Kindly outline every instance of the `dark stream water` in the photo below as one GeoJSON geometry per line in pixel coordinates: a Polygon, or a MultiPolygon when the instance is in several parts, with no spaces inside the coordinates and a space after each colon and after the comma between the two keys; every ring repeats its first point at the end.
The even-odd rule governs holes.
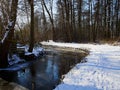
{"type": "MultiPolygon", "coordinates": [[[[17,70],[12,71],[14,70],[6,70],[0,71],[0,77],[8,81],[17,83],[31,90],[53,90],[60,82],[61,76],[65,74],[76,64],[80,62],[81,62],[81,61],[83,57],[82,56],[72,55],[68,54],[70,53],[65,54],[55,53],[57,54],[49,53],[45,55],[38,59],[33,62],[34,61],[30,62],[26,62],[29,64],[27,64],[28,66],[22,69],[15,71],[17,70]]],[[[22,64],[21,65],[22,67],[22,64]]]]}

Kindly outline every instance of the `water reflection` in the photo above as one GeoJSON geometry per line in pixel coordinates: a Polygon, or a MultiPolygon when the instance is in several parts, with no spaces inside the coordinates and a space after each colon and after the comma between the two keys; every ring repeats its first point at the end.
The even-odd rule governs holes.
{"type": "Polygon", "coordinates": [[[0,73],[0,77],[1,77],[6,80],[8,81],[15,82],[21,85],[30,89],[31,90],[54,90],[52,89],[56,87],[55,86],[60,82],[60,79],[62,75],[67,73],[70,69],[71,68],[77,63],[81,61],[82,57],[80,56],[65,54],[67,55],[63,54],[50,54],[46,55],[39,59],[35,61],[34,62],[32,65],[26,68],[22,69],[18,71],[1,71],[0,73]]]}

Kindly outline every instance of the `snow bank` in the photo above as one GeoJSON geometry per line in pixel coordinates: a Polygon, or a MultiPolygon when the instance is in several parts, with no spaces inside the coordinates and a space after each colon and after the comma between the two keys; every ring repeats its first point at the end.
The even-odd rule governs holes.
{"type": "Polygon", "coordinates": [[[12,54],[12,58],[8,58],[9,64],[10,65],[16,64],[21,62],[25,62],[25,60],[21,60],[18,56],[19,55],[14,54],[13,56],[12,54]]]}
{"type": "Polygon", "coordinates": [[[120,90],[120,47],[118,46],[103,45],[84,44],[66,43],[58,43],[51,41],[49,42],[41,42],[41,44],[46,45],[52,45],[61,47],[65,47],[80,48],[88,49],[90,50],[90,54],[86,57],[87,63],[80,63],[75,66],[72,70],[65,75],[65,78],[64,78],[62,83],[55,88],[55,90],[120,90]]]}
{"type": "Polygon", "coordinates": [[[27,55],[34,54],[36,57],[40,55],[38,54],[42,54],[44,51],[44,49],[43,48],[38,46],[33,48],[33,51],[32,52],[28,52],[29,46],[27,45],[25,46],[20,46],[17,48],[24,48],[25,50],[25,55],[27,55]]]}
{"type": "MultiPolygon", "coordinates": [[[[29,47],[27,46],[29,45],[23,46],[19,46],[18,44],[18,48],[26,49],[25,50],[25,55],[29,55],[33,54],[37,57],[41,54],[43,54],[44,50],[43,48],[39,47],[35,47],[33,50],[33,52],[28,52],[29,47]]],[[[9,64],[9,65],[13,65],[21,62],[25,62],[25,60],[23,60],[16,54],[15,54],[10,57],[12,58],[8,58],[9,64]]]]}

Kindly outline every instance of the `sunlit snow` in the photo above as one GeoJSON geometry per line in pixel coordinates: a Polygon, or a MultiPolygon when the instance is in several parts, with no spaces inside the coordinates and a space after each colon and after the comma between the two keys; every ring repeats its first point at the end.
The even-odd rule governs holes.
{"type": "Polygon", "coordinates": [[[40,42],[44,45],[52,45],[62,47],[82,48],[90,50],[90,54],[86,57],[87,62],[85,63],[80,63],[75,66],[71,71],[66,74],[64,80],[63,78],[63,82],[56,87],[55,90],[120,90],[120,46],[113,46],[105,44],[106,45],[100,45],[88,44],[84,44],[66,43],[58,43],[51,41],[48,42],[40,42]]]}

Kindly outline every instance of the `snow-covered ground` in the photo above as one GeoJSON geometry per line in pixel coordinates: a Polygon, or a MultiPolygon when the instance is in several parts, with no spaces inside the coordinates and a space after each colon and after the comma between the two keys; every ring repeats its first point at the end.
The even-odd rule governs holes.
{"type": "Polygon", "coordinates": [[[32,52],[28,52],[29,46],[28,45],[24,46],[22,46],[18,44],[17,47],[18,48],[26,49],[25,50],[25,55],[27,55],[34,54],[37,58],[39,55],[40,54],[44,52],[44,49],[43,48],[38,46],[33,48],[33,51],[32,52]]]}
{"type": "MultiPolygon", "coordinates": [[[[27,45],[25,46],[17,46],[17,48],[20,48],[25,49],[25,55],[29,55],[33,54],[37,57],[41,54],[45,53],[44,52],[44,49],[41,47],[34,47],[32,52],[28,52],[29,46],[27,45]]],[[[12,55],[12,58],[8,58],[10,66],[11,65],[16,64],[20,62],[24,62],[25,60],[24,59],[22,60],[17,54],[13,54],[15,55],[12,55]]]]}
{"type": "Polygon", "coordinates": [[[63,78],[63,82],[54,89],[57,90],[120,90],[120,46],[113,46],[105,44],[106,45],[100,45],[88,44],[84,44],[66,43],[56,43],[52,41],[48,41],[50,42],[40,42],[44,45],[52,45],[61,47],[65,47],[80,48],[88,49],[90,50],[90,54],[86,57],[87,62],[85,63],[80,63],[75,66],[71,71],[66,74],[64,80],[63,78]]]}

